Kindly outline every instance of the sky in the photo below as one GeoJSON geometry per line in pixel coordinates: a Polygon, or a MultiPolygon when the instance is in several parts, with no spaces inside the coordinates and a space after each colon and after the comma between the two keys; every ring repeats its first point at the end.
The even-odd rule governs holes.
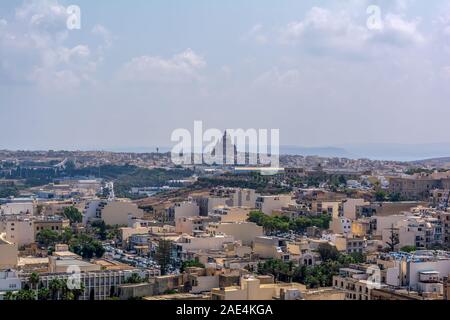
{"type": "Polygon", "coordinates": [[[136,148],[171,145],[171,133],[178,128],[193,130],[194,120],[202,120],[204,128],[279,129],[281,145],[315,147],[372,144],[411,144],[450,143],[450,5],[448,1],[392,0],[349,1],[233,0],[177,0],[81,0],[50,0],[20,1],[10,0],[0,2],[0,149],[93,149],[136,148]],[[80,7],[80,29],[69,29],[67,9],[71,4],[80,7]],[[370,9],[372,5],[379,9],[379,17],[370,9]]]}

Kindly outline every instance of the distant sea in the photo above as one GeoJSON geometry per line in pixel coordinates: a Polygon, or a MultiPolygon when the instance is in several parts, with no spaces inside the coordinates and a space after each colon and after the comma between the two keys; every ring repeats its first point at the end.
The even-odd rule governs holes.
{"type": "MultiPolygon", "coordinates": [[[[445,157],[450,157],[450,143],[437,143],[433,144],[367,144],[315,147],[289,146],[280,146],[280,154],[309,156],[332,157],[336,157],[354,159],[358,159],[365,158],[375,160],[408,161],[412,161],[445,157]]],[[[102,148],[102,150],[115,152],[149,153],[156,152],[156,147],[128,147],[102,148]]],[[[158,147],[160,153],[170,152],[171,147],[158,147]]]]}

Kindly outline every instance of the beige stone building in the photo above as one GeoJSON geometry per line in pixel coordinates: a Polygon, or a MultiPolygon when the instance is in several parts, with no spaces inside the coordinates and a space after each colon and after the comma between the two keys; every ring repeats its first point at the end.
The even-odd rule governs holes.
{"type": "Polygon", "coordinates": [[[208,225],[207,230],[210,233],[214,235],[219,234],[226,234],[234,237],[234,239],[242,241],[242,244],[252,246],[253,242],[256,237],[263,236],[263,228],[254,223],[250,222],[222,222],[220,223],[212,223],[208,225]]]}
{"type": "Polygon", "coordinates": [[[373,286],[371,282],[367,280],[369,275],[363,270],[348,268],[341,268],[338,276],[334,276],[332,281],[334,287],[345,292],[345,300],[371,300],[371,293],[373,286]]]}
{"type": "Polygon", "coordinates": [[[0,269],[7,269],[14,268],[17,266],[18,260],[18,251],[17,244],[16,244],[5,239],[5,234],[0,233],[0,269]]]}
{"type": "Polygon", "coordinates": [[[272,215],[273,211],[282,209],[283,207],[287,207],[288,205],[292,203],[292,196],[290,195],[278,195],[274,196],[261,196],[257,197],[256,202],[256,208],[262,212],[267,215],[272,215]]]}
{"type": "Polygon", "coordinates": [[[59,233],[57,234],[61,234],[64,230],[65,229],[70,227],[70,220],[61,218],[58,216],[51,216],[47,217],[44,217],[36,219],[33,221],[34,227],[34,232],[35,238],[37,234],[43,230],[49,230],[59,233]]]}
{"type": "Polygon", "coordinates": [[[143,210],[138,208],[138,207],[135,203],[128,201],[109,201],[104,207],[99,210],[100,219],[104,221],[106,225],[127,225],[131,218],[143,218],[144,214],[143,210]]]}
{"type": "Polygon", "coordinates": [[[251,208],[247,207],[235,207],[221,206],[214,209],[210,212],[208,216],[220,222],[243,222],[247,221],[251,208]]]}
{"type": "Polygon", "coordinates": [[[262,283],[262,279],[259,277],[242,277],[240,286],[232,286],[220,288],[213,288],[211,291],[211,300],[237,300],[241,301],[246,300],[275,300],[273,299],[294,300],[299,299],[301,295],[301,291],[306,291],[306,287],[304,285],[297,283],[291,283],[287,284],[283,283],[262,283]]]}
{"type": "Polygon", "coordinates": [[[290,255],[287,249],[287,245],[286,240],[275,237],[261,236],[255,238],[253,244],[253,250],[255,254],[264,259],[279,259],[285,261],[289,261],[290,255]]]}
{"type": "Polygon", "coordinates": [[[420,173],[409,176],[393,177],[389,179],[389,191],[392,193],[399,193],[404,199],[411,200],[428,200],[434,189],[443,189],[447,190],[450,189],[450,171],[445,172],[436,172],[429,174],[420,173]]]}
{"type": "Polygon", "coordinates": [[[19,248],[30,244],[35,242],[34,223],[32,219],[30,218],[21,219],[17,218],[9,218],[0,222],[0,232],[5,232],[5,239],[16,244],[19,248]]]}

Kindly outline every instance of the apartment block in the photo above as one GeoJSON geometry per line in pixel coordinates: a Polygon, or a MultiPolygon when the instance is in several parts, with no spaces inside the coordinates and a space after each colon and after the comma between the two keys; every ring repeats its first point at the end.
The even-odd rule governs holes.
{"type": "Polygon", "coordinates": [[[261,236],[255,238],[253,244],[253,250],[255,254],[264,259],[279,259],[287,262],[290,258],[290,254],[287,250],[287,244],[286,240],[276,237],[261,236]]]}
{"type": "Polygon", "coordinates": [[[219,223],[212,223],[208,225],[207,229],[208,233],[215,235],[218,234],[224,234],[232,236],[236,240],[241,241],[243,245],[251,246],[253,243],[255,238],[258,237],[263,236],[263,228],[254,223],[250,222],[223,222],[219,223]]]}
{"type": "Polygon", "coordinates": [[[272,215],[273,211],[282,209],[283,207],[287,207],[288,205],[292,203],[292,199],[291,195],[279,195],[275,196],[261,196],[257,197],[256,202],[256,208],[262,212],[267,215],[272,215]]]}

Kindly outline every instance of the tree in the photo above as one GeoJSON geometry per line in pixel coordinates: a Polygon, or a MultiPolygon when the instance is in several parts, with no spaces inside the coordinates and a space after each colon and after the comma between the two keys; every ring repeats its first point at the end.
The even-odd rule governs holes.
{"type": "Polygon", "coordinates": [[[132,284],[140,283],[144,282],[144,279],[137,273],[132,273],[125,281],[125,283],[132,284]]]}
{"type": "Polygon", "coordinates": [[[106,238],[110,240],[115,240],[119,238],[120,236],[120,227],[122,226],[116,225],[112,226],[107,226],[107,231],[106,238]]]}
{"type": "Polygon", "coordinates": [[[269,274],[273,275],[275,280],[280,281],[291,282],[295,272],[295,269],[292,261],[288,262],[287,263],[281,260],[275,259],[270,259],[258,264],[258,273],[263,274],[269,274]]]}
{"type": "Polygon", "coordinates": [[[61,242],[63,242],[65,244],[69,244],[70,242],[73,238],[73,233],[71,229],[69,228],[65,228],[61,234],[60,237],[61,242]]]}
{"type": "Polygon", "coordinates": [[[333,261],[338,260],[340,254],[336,247],[331,245],[327,243],[320,243],[318,247],[318,251],[321,257],[322,261],[332,260],[333,261]]]}
{"type": "Polygon", "coordinates": [[[185,268],[194,267],[204,268],[205,266],[201,263],[196,260],[186,260],[188,261],[183,261],[180,270],[180,272],[183,272],[187,269],[185,268]]]}
{"type": "Polygon", "coordinates": [[[29,280],[29,281],[31,285],[31,289],[36,291],[36,299],[38,299],[38,293],[39,275],[35,272],[34,272],[30,275],[29,280]]]}
{"type": "Polygon", "coordinates": [[[59,241],[59,234],[56,232],[51,230],[45,229],[39,232],[36,237],[36,241],[42,246],[46,247],[53,246],[59,241]]]}
{"type": "Polygon", "coordinates": [[[70,223],[81,223],[82,221],[82,214],[78,209],[73,206],[68,207],[64,208],[63,215],[65,217],[70,220],[70,223]]]}
{"type": "Polygon", "coordinates": [[[378,190],[375,194],[375,200],[379,202],[385,201],[386,199],[386,192],[382,190],[378,190]]]}
{"type": "Polygon", "coordinates": [[[14,300],[16,299],[16,295],[11,291],[7,291],[9,292],[6,292],[4,296],[4,300],[14,300]]]}
{"type": "Polygon", "coordinates": [[[84,234],[82,234],[77,237],[72,239],[70,243],[70,250],[75,253],[82,256],[85,259],[90,259],[94,257],[101,258],[105,251],[100,241],[96,240],[89,236],[84,234]]]}
{"type": "Polygon", "coordinates": [[[259,211],[251,211],[248,216],[248,221],[251,222],[255,223],[261,226],[263,225],[264,220],[266,216],[263,212],[259,211]]]}
{"type": "Polygon", "coordinates": [[[18,300],[35,300],[35,296],[33,292],[31,290],[27,289],[22,289],[16,294],[15,295],[15,299],[18,300]]]}
{"type": "Polygon", "coordinates": [[[302,216],[295,219],[291,219],[285,216],[268,216],[263,213],[259,211],[253,211],[249,213],[248,221],[253,222],[263,227],[267,233],[280,232],[285,232],[289,230],[294,230],[300,233],[305,232],[307,228],[311,226],[315,226],[322,229],[328,229],[331,219],[330,215],[326,214],[326,213],[319,216],[302,216]]]}
{"type": "Polygon", "coordinates": [[[50,290],[46,288],[41,288],[39,289],[38,290],[38,300],[49,300],[50,296],[50,290]]]}
{"type": "Polygon", "coordinates": [[[94,245],[94,251],[95,255],[97,258],[101,258],[104,255],[105,251],[105,250],[101,243],[97,242],[95,242],[94,245]]]}
{"type": "Polygon", "coordinates": [[[398,234],[395,233],[396,229],[395,229],[393,224],[392,223],[390,230],[389,242],[388,240],[386,243],[391,251],[395,251],[395,247],[398,243],[399,244],[398,234]]]}
{"type": "Polygon", "coordinates": [[[106,240],[107,236],[106,228],[107,229],[105,222],[102,220],[97,220],[99,221],[94,221],[91,223],[91,227],[95,229],[95,232],[101,240],[106,240]]]}
{"type": "Polygon", "coordinates": [[[397,192],[398,193],[390,193],[389,196],[389,200],[393,202],[396,202],[401,201],[401,194],[397,192]]]}
{"type": "Polygon", "coordinates": [[[171,255],[172,245],[171,241],[162,239],[159,242],[158,247],[156,251],[155,257],[157,262],[160,266],[160,270],[162,275],[165,275],[169,266],[171,262],[171,255]]]}
{"type": "Polygon", "coordinates": [[[366,257],[363,253],[359,252],[354,252],[349,254],[353,261],[352,263],[362,263],[366,262],[366,257]]]}
{"type": "Polygon", "coordinates": [[[402,246],[404,247],[400,248],[400,251],[406,252],[410,253],[408,252],[413,252],[417,250],[415,246],[402,246]]]}
{"type": "Polygon", "coordinates": [[[79,300],[79,299],[83,294],[85,290],[85,287],[83,282],[81,282],[80,285],[80,287],[76,289],[72,289],[73,297],[74,295],[74,300],[79,300]]]}
{"type": "Polygon", "coordinates": [[[50,293],[51,293],[52,300],[59,300],[61,291],[64,285],[63,281],[55,278],[51,280],[49,284],[50,293]]]}

